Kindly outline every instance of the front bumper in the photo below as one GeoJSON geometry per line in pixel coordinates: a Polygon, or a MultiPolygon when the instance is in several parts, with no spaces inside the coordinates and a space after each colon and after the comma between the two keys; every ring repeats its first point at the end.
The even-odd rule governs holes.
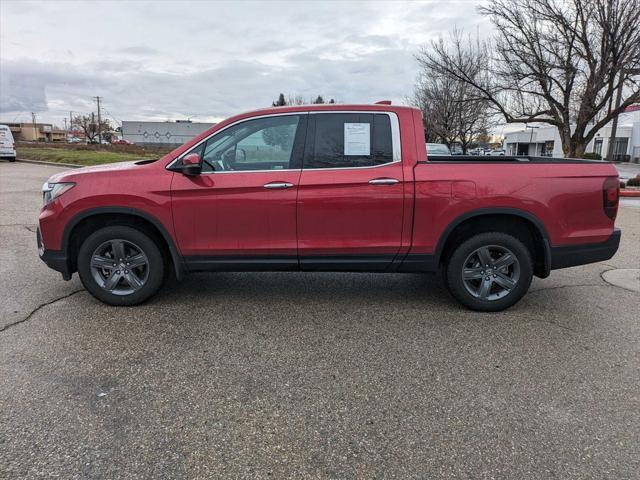
{"type": "Polygon", "coordinates": [[[63,251],[46,250],[43,245],[39,227],[36,231],[36,236],[39,256],[45,263],[48,267],[61,273],[64,280],[70,280],[72,276],[71,266],[67,256],[63,251]]]}
{"type": "Polygon", "coordinates": [[[611,236],[605,242],[593,244],[582,244],[567,246],[551,247],[551,269],[553,270],[608,260],[614,256],[618,249],[621,237],[621,229],[615,228],[611,236]]]}

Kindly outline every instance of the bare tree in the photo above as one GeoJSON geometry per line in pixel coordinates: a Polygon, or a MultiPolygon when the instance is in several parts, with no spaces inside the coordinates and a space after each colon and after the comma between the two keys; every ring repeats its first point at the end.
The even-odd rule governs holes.
{"type": "MultiPolygon", "coordinates": [[[[460,144],[465,154],[476,138],[488,129],[489,116],[489,102],[475,94],[474,89],[466,82],[462,81],[442,70],[436,71],[425,69],[420,75],[414,91],[414,102],[423,112],[425,131],[427,141],[439,140],[451,147],[456,142],[460,144]]],[[[474,78],[482,72],[478,62],[470,61],[465,64],[467,76],[474,78]]],[[[422,63],[420,55],[417,59],[422,63]]]]}
{"type": "Polygon", "coordinates": [[[297,106],[304,105],[308,103],[304,98],[302,95],[289,95],[287,101],[287,105],[297,106]]]}
{"type": "Polygon", "coordinates": [[[558,127],[565,157],[581,157],[596,133],[632,103],[640,101],[640,23],[640,0],[495,0],[480,7],[480,12],[490,18],[496,30],[495,38],[487,41],[466,41],[456,31],[448,41],[436,41],[421,50],[419,59],[424,68],[454,77],[472,87],[475,96],[486,100],[509,123],[543,122],[558,127]],[[479,61],[484,73],[469,77],[467,62],[472,59],[479,61]],[[622,93],[619,106],[611,105],[618,88],[622,93]]]}
{"type": "Polygon", "coordinates": [[[434,115],[429,110],[432,104],[425,92],[425,90],[420,84],[420,79],[414,90],[413,97],[407,97],[406,102],[417,107],[422,111],[423,117],[423,124],[425,136],[425,141],[428,143],[435,143],[443,140],[440,136],[436,134],[436,130],[433,126],[434,115]]]}
{"type": "MultiPolygon", "coordinates": [[[[90,115],[79,115],[74,117],[71,127],[75,127],[81,129],[90,143],[94,143],[98,135],[98,126],[94,114],[90,115]]],[[[110,122],[106,119],[102,119],[100,123],[100,129],[102,133],[110,136],[112,129],[110,122]]]]}

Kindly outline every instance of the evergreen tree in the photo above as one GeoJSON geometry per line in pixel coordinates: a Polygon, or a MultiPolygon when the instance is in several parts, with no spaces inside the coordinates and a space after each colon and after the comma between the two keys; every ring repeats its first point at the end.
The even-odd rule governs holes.
{"type": "Polygon", "coordinates": [[[272,106],[275,107],[282,106],[286,106],[287,104],[285,97],[283,93],[280,93],[277,101],[272,102],[272,106]]]}

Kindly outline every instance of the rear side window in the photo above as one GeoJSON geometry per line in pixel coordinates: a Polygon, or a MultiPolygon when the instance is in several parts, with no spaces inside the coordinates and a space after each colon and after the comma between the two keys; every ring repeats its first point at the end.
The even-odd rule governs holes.
{"type": "Polygon", "coordinates": [[[356,113],[324,113],[312,115],[315,121],[315,132],[309,136],[305,155],[304,168],[352,168],[373,166],[393,162],[393,147],[390,120],[388,114],[356,113]]]}

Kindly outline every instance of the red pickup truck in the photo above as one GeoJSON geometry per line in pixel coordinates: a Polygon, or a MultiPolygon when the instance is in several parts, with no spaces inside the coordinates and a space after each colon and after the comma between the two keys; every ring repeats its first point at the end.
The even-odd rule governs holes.
{"type": "Polygon", "coordinates": [[[442,156],[427,158],[421,112],[417,109],[381,103],[373,105],[321,105],[271,108],[238,115],[222,122],[158,160],[122,163],[68,171],[53,176],[43,187],[44,206],[40,214],[37,238],[40,257],[67,280],[77,271],[86,289],[101,301],[114,305],[133,305],[144,301],[158,291],[167,275],[201,271],[276,271],[441,272],[452,295],[469,308],[486,311],[502,310],[516,303],[527,291],[534,275],[547,278],[551,270],[610,259],[619,247],[620,231],[613,226],[618,206],[619,184],[614,166],[605,162],[547,158],[442,156]]]}

